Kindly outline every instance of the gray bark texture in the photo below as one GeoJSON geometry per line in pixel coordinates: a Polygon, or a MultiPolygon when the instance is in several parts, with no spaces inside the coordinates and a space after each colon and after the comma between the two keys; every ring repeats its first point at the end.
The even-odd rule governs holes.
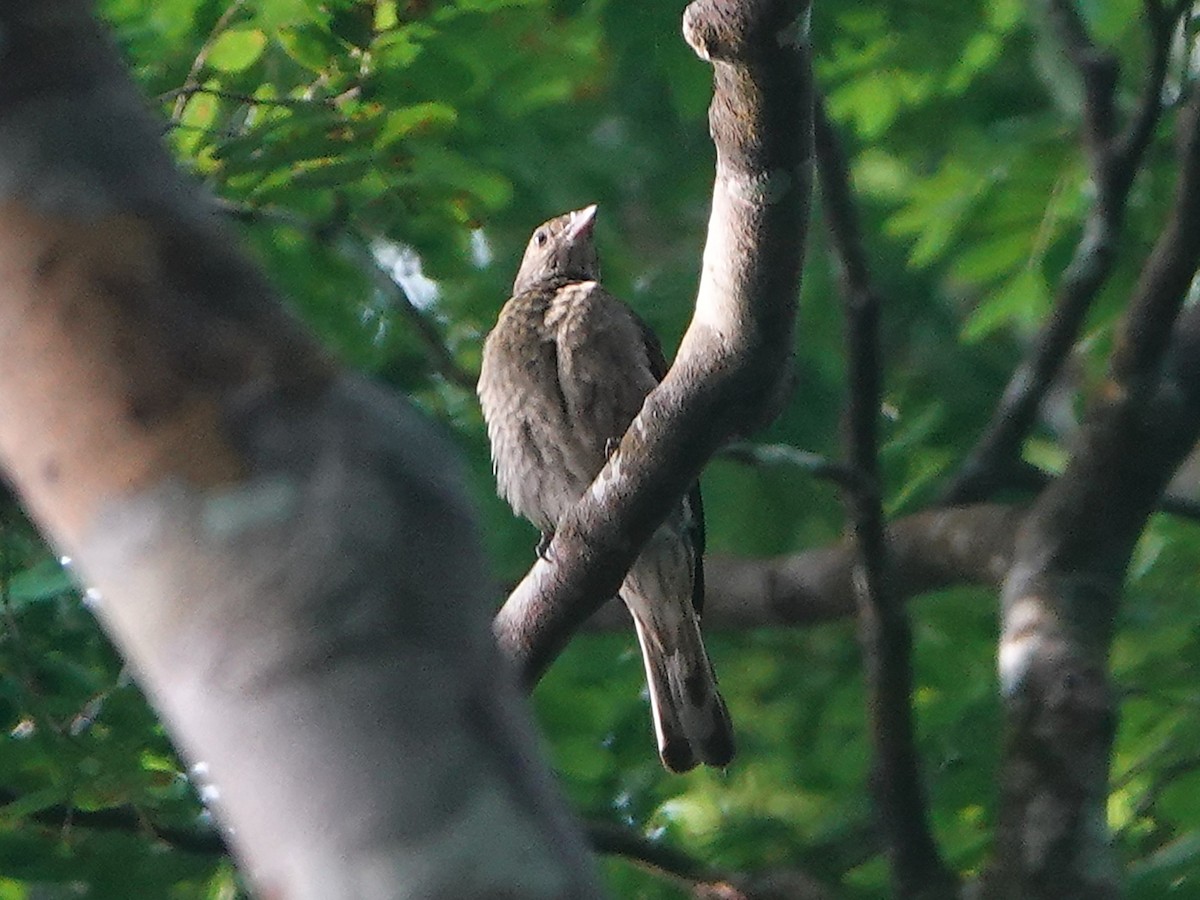
{"type": "Polygon", "coordinates": [[[100,596],[100,616],[190,761],[205,765],[231,845],[258,893],[271,898],[568,898],[600,896],[589,853],[541,760],[524,705],[491,639],[485,564],[451,447],[409,406],[336,367],[276,302],[269,287],[233,246],[207,204],[177,175],[114,52],[81,2],[0,3],[0,464],[45,534],[100,596]]]}

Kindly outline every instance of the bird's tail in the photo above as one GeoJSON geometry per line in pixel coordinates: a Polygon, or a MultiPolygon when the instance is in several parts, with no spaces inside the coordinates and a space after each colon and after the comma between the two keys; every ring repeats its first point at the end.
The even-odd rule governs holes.
{"type": "Polygon", "coordinates": [[[719,692],[714,671],[703,644],[698,617],[691,609],[674,608],[671,615],[643,617],[647,610],[633,608],[642,604],[630,604],[643,657],[659,754],[664,766],[674,772],[687,772],[699,762],[716,767],[726,767],[734,755],[732,724],[724,701],[719,692]]]}

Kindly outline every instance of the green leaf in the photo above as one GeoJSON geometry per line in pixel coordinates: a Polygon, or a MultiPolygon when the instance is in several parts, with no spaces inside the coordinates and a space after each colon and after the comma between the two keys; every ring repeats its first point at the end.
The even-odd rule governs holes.
{"type": "Polygon", "coordinates": [[[1051,304],[1051,295],[1038,267],[1030,265],[1025,267],[997,291],[981,303],[965,322],[962,331],[962,338],[969,342],[977,342],[1001,328],[1015,324],[1026,325],[1036,322],[1051,304]]]}
{"type": "Polygon", "coordinates": [[[1027,441],[1022,453],[1022,458],[1026,461],[1045,471],[1053,473],[1061,473],[1069,459],[1069,452],[1059,443],[1039,438],[1032,438],[1027,441]]]}
{"type": "Polygon", "coordinates": [[[955,256],[952,266],[952,271],[956,277],[974,284],[986,284],[1013,271],[1017,266],[1027,261],[1031,251],[1031,235],[1023,229],[1014,228],[991,236],[982,236],[955,256]]]}
{"type": "Polygon", "coordinates": [[[243,71],[258,61],[267,43],[266,35],[258,28],[239,28],[229,30],[221,34],[211,46],[207,59],[207,65],[217,70],[231,73],[243,71]]]}
{"type": "Polygon", "coordinates": [[[479,199],[484,206],[495,209],[502,207],[510,201],[513,191],[511,183],[501,175],[479,165],[461,153],[431,144],[423,144],[414,148],[414,168],[422,179],[437,182],[456,190],[465,192],[479,199]]]}
{"type": "Polygon", "coordinates": [[[1161,792],[1157,806],[1159,811],[1173,820],[1180,829],[1187,830],[1200,829],[1200,769],[1196,769],[1175,779],[1161,792]]]}
{"type": "Polygon", "coordinates": [[[411,134],[445,130],[458,122],[458,115],[454,107],[444,103],[434,102],[424,102],[396,110],[387,115],[384,125],[375,141],[375,146],[381,150],[411,134]]]}
{"type": "Polygon", "coordinates": [[[302,66],[314,72],[323,72],[331,67],[331,51],[328,33],[310,26],[302,26],[280,30],[276,35],[276,39],[289,57],[302,66]]]}
{"type": "Polygon", "coordinates": [[[8,593],[9,599],[15,606],[55,599],[74,590],[75,586],[67,572],[54,560],[46,559],[36,565],[13,576],[9,583],[8,593]]]}
{"type": "Polygon", "coordinates": [[[307,21],[315,17],[323,18],[324,14],[321,9],[321,4],[315,0],[269,0],[257,4],[254,13],[255,20],[265,33],[272,34],[284,27],[307,21]]]}
{"type": "Polygon", "coordinates": [[[65,795],[63,789],[57,786],[47,788],[27,793],[15,800],[0,806],[0,823],[10,825],[18,822],[22,819],[36,813],[62,803],[65,795]]]}

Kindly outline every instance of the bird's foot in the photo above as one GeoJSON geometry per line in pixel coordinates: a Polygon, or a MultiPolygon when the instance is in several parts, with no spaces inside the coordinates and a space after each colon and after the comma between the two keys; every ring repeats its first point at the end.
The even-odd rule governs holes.
{"type": "Polygon", "coordinates": [[[620,444],[620,438],[611,438],[611,437],[606,440],[604,449],[605,459],[608,460],[615,454],[620,444]]]}

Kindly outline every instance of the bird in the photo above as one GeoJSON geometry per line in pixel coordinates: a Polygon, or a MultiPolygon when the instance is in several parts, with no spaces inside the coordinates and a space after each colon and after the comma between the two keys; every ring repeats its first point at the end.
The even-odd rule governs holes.
{"type": "MultiPolygon", "coordinates": [[[[594,481],[646,399],[666,373],[667,365],[657,338],[635,312],[602,286],[594,236],[595,204],[546,220],[530,237],[509,298],[484,342],[478,394],[486,426],[498,491],[514,511],[541,530],[538,554],[544,556],[557,525],[594,481]]],[[[734,730],[699,628],[704,595],[704,521],[699,486],[695,485],[654,533],[632,565],[618,593],[632,615],[642,654],[659,756],[667,770],[684,773],[701,763],[724,769],[734,757],[734,730]]]]}

